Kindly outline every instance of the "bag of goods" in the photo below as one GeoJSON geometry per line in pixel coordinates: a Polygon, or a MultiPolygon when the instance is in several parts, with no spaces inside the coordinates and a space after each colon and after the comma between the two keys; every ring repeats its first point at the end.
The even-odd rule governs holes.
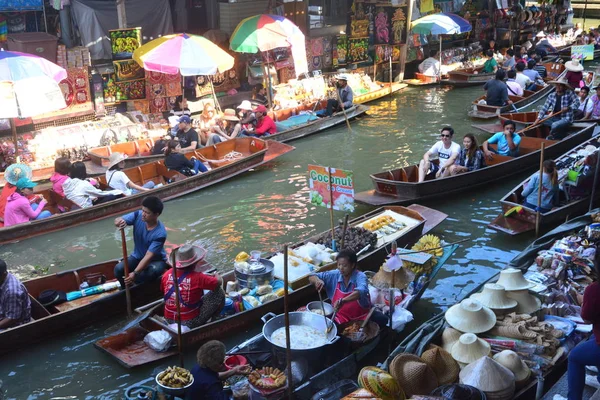
{"type": "Polygon", "coordinates": [[[257,288],[256,294],[260,296],[268,294],[273,292],[273,287],[270,285],[262,285],[257,288]]]}
{"type": "Polygon", "coordinates": [[[255,297],[251,296],[244,296],[243,299],[244,301],[249,303],[250,304],[252,308],[258,307],[260,304],[260,302],[255,297]]]}
{"type": "Polygon", "coordinates": [[[274,300],[278,298],[277,294],[273,293],[269,293],[265,295],[259,297],[259,301],[263,304],[270,301],[274,300]]]}
{"type": "Polygon", "coordinates": [[[239,293],[240,295],[245,296],[249,294],[250,290],[249,288],[244,288],[239,291],[239,293]]]}
{"type": "Polygon", "coordinates": [[[163,352],[168,350],[171,344],[172,338],[168,332],[164,330],[154,331],[147,334],[144,338],[144,342],[149,347],[154,350],[158,352],[163,352]]]}
{"type": "Polygon", "coordinates": [[[398,399],[402,400],[406,399],[404,393],[394,378],[387,372],[379,368],[369,366],[362,369],[359,374],[358,379],[359,386],[367,390],[382,400],[394,400],[398,399]]]}

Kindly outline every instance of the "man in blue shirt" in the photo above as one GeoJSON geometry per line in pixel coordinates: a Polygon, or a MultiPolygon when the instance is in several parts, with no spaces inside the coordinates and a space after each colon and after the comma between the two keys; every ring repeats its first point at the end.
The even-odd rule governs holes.
{"type": "Polygon", "coordinates": [[[505,156],[510,156],[514,157],[518,156],[519,145],[521,140],[520,134],[515,134],[516,124],[511,121],[507,121],[504,125],[504,130],[495,134],[489,139],[484,142],[482,146],[483,147],[483,151],[486,157],[491,160],[493,157],[493,151],[489,148],[488,144],[497,144],[497,149],[496,153],[505,156]]]}
{"type": "Polygon", "coordinates": [[[352,107],[353,103],[353,92],[351,88],[347,83],[348,79],[347,75],[343,74],[337,78],[337,82],[336,87],[337,94],[335,99],[328,99],[327,106],[325,111],[321,110],[316,114],[320,117],[330,116],[334,113],[352,107]]]}
{"type": "Polygon", "coordinates": [[[128,225],[133,225],[134,251],[128,258],[129,275],[124,277],[124,261],[119,262],[114,269],[115,276],[119,281],[123,290],[126,285],[139,284],[155,280],[161,277],[167,267],[164,246],[167,235],[165,227],[158,219],[164,208],[162,201],[158,197],[150,196],[144,199],[142,203],[142,209],[115,219],[115,226],[123,230],[128,225]]]}

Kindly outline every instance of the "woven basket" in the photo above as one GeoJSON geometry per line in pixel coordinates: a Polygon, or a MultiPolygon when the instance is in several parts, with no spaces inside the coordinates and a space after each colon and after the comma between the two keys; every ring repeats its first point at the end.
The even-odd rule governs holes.
{"type": "Polygon", "coordinates": [[[431,393],[435,388],[439,386],[436,375],[429,365],[416,355],[405,353],[395,357],[390,364],[389,369],[391,375],[396,379],[408,399],[413,395],[417,394],[425,395],[431,393]]]}

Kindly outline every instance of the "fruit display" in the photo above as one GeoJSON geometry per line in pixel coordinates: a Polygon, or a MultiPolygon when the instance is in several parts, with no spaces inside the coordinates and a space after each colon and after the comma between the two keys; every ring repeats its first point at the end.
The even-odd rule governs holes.
{"type": "Polygon", "coordinates": [[[411,249],[411,251],[419,251],[428,253],[432,255],[430,259],[422,265],[407,261],[403,261],[403,266],[409,269],[414,273],[418,275],[423,274],[428,274],[432,272],[433,268],[437,265],[438,261],[437,257],[443,256],[443,248],[441,248],[441,242],[439,237],[430,234],[422,237],[411,249]]]}
{"type": "Polygon", "coordinates": [[[286,376],[279,369],[267,366],[261,369],[255,370],[249,374],[248,381],[254,386],[258,388],[263,389],[271,390],[278,389],[284,386],[286,382],[286,376]]]}
{"type": "Polygon", "coordinates": [[[169,367],[164,371],[160,373],[157,377],[157,381],[162,385],[171,388],[183,388],[191,384],[193,380],[191,373],[186,369],[174,366],[175,367],[169,367]]]}
{"type": "MultiPolygon", "coordinates": [[[[369,245],[374,247],[377,243],[377,234],[361,227],[348,227],[345,234],[344,247],[353,251],[357,252],[369,245]]],[[[317,240],[317,244],[321,244],[332,249],[332,243],[331,232],[329,231],[319,236],[317,240]]],[[[335,236],[338,247],[341,243],[342,231],[342,227],[337,227],[335,230],[335,236]]]]}
{"type": "Polygon", "coordinates": [[[405,227],[406,227],[406,224],[396,221],[392,216],[388,215],[381,215],[370,220],[366,222],[362,225],[363,228],[376,233],[380,235],[387,235],[392,234],[405,227]]]}

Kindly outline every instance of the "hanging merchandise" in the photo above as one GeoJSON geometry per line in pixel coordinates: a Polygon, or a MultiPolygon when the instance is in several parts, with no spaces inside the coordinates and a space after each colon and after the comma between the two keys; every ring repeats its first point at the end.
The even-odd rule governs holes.
{"type": "Polygon", "coordinates": [[[434,4],[433,0],[421,0],[420,8],[420,12],[423,14],[425,14],[434,10],[434,4]]]}
{"type": "Polygon", "coordinates": [[[368,38],[364,38],[356,39],[353,38],[349,40],[347,63],[358,63],[370,60],[369,59],[368,50],[368,38]]]}
{"type": "Polygon", "coordinates": [[[336,44],[333,55],[334,61],[334,66],[339,65],[345,65],[347,62],[348,40],[347,36],[343,35],[336,37],[336,44]]]}
{"type": "Polygon", "coordinates": [[[391,44],[391,16],[388,11],[394,10],[390,7],[378,7],[376,11],[375,22],[375,44],[391,44]]]}
{"type": "Polygon", "coordinates": [[[404,44],[406,41],[403,34],[405,30],[406,22],[406,13],[404,8],[397,8],[394,12],[392,18],[392,44],[404,44]]]}

